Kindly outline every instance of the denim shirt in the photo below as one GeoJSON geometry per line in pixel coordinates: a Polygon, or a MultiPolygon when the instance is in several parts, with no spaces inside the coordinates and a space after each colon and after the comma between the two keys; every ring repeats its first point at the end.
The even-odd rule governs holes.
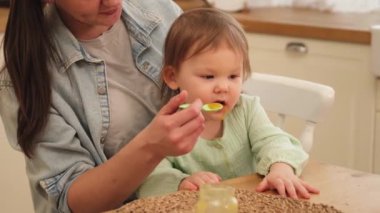
{"type": "MultiPolygon", "coordinates": [[[[67,192],[74,179],[84,172],[101,164],[107,160],[103,150],[103,144],[109,122],[109,107],[107,89],[106,68],[102,60],[91,57],[84,49],[62,22],[53,8],[51,14],[53,33],[62,64],[51,64],[52,86],[52,104],[46,129],[39,135],[32,159],[26,158],[26,168],[32,193],[35,212],[70,212],[67,202],[67,192]]],[[[162,49],[166,34],[172,22],[181,13],[181,9],[171,0],[123,0],[122,4],[123,10],[122,19],[129,31],[132,53],[137,68],[160,87],[159,74],[162,63],[162,49]]],[[[3,71],[0,83],[0,114],[4,124],[8,140],[14,149],[20,150],[17,141],[17,115],[18,103],[7,73],[3,71]]],[[[140,115],[147,116],[151,119],[152,115],[140,115]]],[[[136,111],[139,109],[130,109],[136,111]]]]}

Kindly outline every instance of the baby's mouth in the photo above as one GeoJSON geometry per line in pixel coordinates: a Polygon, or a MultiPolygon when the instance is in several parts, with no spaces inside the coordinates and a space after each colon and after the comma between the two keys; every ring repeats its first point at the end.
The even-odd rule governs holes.
{"type": "Polygon", "coordinates": [[[224,107],[226,104],[226,102],[224,101],[215,101],[215,103],[218,103],[223,105],[224,107]]]}

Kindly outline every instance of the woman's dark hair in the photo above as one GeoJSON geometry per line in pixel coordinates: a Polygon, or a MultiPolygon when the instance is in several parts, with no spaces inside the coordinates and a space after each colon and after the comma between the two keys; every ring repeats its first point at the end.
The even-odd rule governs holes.
{"type": "Polygon", "coordinates": [[[5,67],[10,77],[19,106],[17,120],[18,124],[17,129],[17,140],[22,150],[29,158],[33,156],[33,151],[38,135],[45,127],[47,123],[49,110],[51,103],[51,84],[50,75],[48,69],[48,63],[56,53],[43,12],[44,5],[41,0],[12,0],[4,37],[4,51],[5,67]]]}

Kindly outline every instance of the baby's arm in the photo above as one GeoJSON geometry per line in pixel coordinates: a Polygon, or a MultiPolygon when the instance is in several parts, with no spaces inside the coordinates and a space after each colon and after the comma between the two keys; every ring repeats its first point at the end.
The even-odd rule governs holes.
{"type": "Polygon", "coordinates": [[[319,194],[319,190],[305,182],[295,175],[293,168],[289,165],[285,163],[278,162],[271,165],[269,173],[265,177],[257,187],[255,191],[261,192],[274,189],[282,196],[288,196],[295,199],[301,198],[310,199],[311,193],[315,194],[319,194]]]}
{"type": "Polygon", "coordinates": [[[192,174],[193,175],[187,177],[182,180],[178,188],[178,190],[187,190],[194,191],[199,189],[199,188],[202,184],[211,183],[218,183],[221,181],[221,177],[215,173],[202,171],[192,174]]]}
{"type": "Polygon", "coordinates": [[[144,181],[137,191],[138,198],[141,198],[151,196],[162,195],[177,191],[179,185],[183,179],[189,176],[181,171],[173,167],[172,162],[168,158],[164,158],[160,163],[148,177],[144,181]]]}
{"type": "Polygon", "coordinates": [[[299,140],[281,130],[272,124],[264,109],[257,98],[255,98],[250,102],[246,102],[252,106],[248,106],[249,132],[250,141],[254,158],[253,163],[255,166],[257,174],[258,173],[266,176],[258,186],[256,190],[260,192],[273,189],[278,191],[279,195],[288,196],[294,198],[310,198],[310,193],[319,193],[318,189],[311,186],[303,181],[298,177],[301,173],[303,168],[307,161],[308,155],[303,149],[299,140]]]}

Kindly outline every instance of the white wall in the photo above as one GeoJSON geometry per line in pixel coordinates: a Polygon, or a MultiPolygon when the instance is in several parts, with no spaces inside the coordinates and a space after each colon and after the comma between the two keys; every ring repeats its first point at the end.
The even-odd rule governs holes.
{"type": "Polygon", "coordinates": [[[20,212],[24,213],[33,212],[33,206],[29,187],[25,171],[25,164],[23,154],[14,150],[11,147],[8,143],[5,136],[2,122],[0,122],[0,212],[20,212]]]}
{"type": "MultiPolygon", "coordinates": [[[[25,167],[25,163],[24,158],[21,152],[18,152],[12,149],[8,143],[4,131],[4,126],[0,118],[0,212],[19,213],[31,213],[34,211],[28,181],[26,176],[25,167]]],[[[3,63],[3,59],[2,48],[0,48],[0,67],[3,63]]],[[[0,33],[0,41],[2,41],[3,33],[0,33]]]]}

